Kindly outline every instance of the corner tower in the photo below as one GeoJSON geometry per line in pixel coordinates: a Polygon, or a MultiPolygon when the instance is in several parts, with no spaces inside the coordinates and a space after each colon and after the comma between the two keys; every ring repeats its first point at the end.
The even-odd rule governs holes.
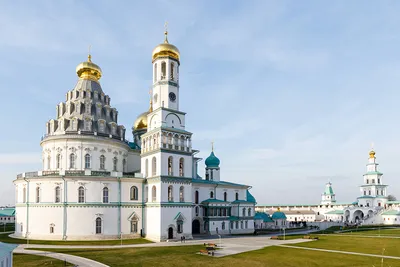
{"type": "Polygon", "coordinates": [[[333,191],[332,185],[329,181],[326,185],[324,193],[323,192],[322,197],[321,204],[329,204],[334,203],[336,202],[335,195],[333,191]]]}
{"type": "Polygon", "coordinates": [[[206,168],[205,170],[206,180],[215,181],[220,181],[220,166],[219,168],[220,160],[215,156],[214,152],[214,148],[212,144],[212,151],[209,157],[205,160],[206,168]]]}

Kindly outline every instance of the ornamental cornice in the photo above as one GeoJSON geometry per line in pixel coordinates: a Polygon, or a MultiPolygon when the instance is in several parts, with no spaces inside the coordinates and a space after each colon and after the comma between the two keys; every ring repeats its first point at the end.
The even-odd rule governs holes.
{"type": "MultiPolygon", "coordinates": [[[[80,134],[82,135],[76,134],[65,134],[63,135],[57,135],[47,136],[42,140],[40,144],[42,145],[48,141],[62,140],[73,141],[80,141],[82,140],[96,142],[107,143],[115,145],[119,145],[121,148],[128,149],[129,145],[123,141],[119,139],[93,135],[86,135],[80,134]]],[[[64,150],[68,148],[68,146],[64,146],[64,150]]]]}
{"type": "Polygon", "coordinates": [[[161,80],[157,82],[153,85],[155,86],[166,85],[176,86],[175,87],[179,88],[179,84],[176,82],[171,81],[167,80],[169,81],[163,80],[161,80]]]}
{"type": "Polygon", "coordinates": [[[158,153],[162,152],[167,153],[172,153],[176,154],[189,156],[193,155],[193,149],[192,152],[187,152],[171,149],[164,149],[157,148],[159,149],[153,149],[155,150],[148,151],[141,153],[141,156],[147,156],[158,153]]]}

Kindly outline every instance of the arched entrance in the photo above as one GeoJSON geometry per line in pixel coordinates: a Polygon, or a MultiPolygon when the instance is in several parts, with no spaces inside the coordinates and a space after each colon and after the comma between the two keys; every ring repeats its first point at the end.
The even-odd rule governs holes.
{"type": "Polygon", "coordinates": [[[170,227],[168,229],[168,239],[173,239],[173,229],[174,228],[170,227]]]}
{"type": "Polygon", "coordinates": [[[192,225],[192,234],[200,234],[200,223],[198,219],[194,219],[196,220],[193,220],[192,225]]]}
{"type": "Polygon", "coordinates": [[[358,223],[362,221],[364,217],[364,213],[360,210],[356,210],[353,215],[353,221],[354,223],[358,223]]]}

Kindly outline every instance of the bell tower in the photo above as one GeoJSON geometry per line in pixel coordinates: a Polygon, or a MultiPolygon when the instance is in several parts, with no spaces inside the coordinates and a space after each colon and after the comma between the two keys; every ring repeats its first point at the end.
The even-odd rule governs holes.
{"type": "Polygon", "coordinates": [[[177,47],[169,43],[168,38],[167,23],[165,26],[164,38],[164,42],[156,47],[153,51],[152,55],[153,71],[153,108],[155,110],[161,107],[174,110],[179,110],[179,75],[180,57],[180,53],[177,47]]]}

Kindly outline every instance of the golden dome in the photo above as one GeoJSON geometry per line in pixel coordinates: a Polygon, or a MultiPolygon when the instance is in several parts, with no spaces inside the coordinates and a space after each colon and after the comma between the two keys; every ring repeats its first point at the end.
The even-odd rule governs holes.
{"type": "Polygon", "coordinates": [[[169,44],[167,37],[168,33],[169,32],[165,31],[165,38],[164,43],[160,44],[153,49],[152,56],[152,61],[153,61],[159,57],[169,56],[179,61],[180,55],[179,49],[175,46],[171,44],[169,44]]]}
{"type": "Polygon", "coordinates": [[[370,158],[374,158],[375,156],[375,151],[373,150],[372,149],[369,153],[370,158]]]}
{"type": "Polygon", "coordinates": [[[76,68],[76,72],[79,78],[86,79],[94,80],[97,81],[101,78],[102,74],[101,68],[97,65],[91,62],[91,56],[89,53],[88,57],[88,61],[83,62],[79,64],[76,68]]]}
{"type": "Polygon", "coordinates": [[[150,113],[147,111],[142,113],[137,117],[137,118],[134,123],[134,125],[133,127],[135,131],[140,130],[147,129],[147,115],[150,113]]]}
{"type": "Polygon", "coordinates": [[[152,105],[152,101],[150,101],[150,106],[149,110],[140,114],[135,121],[133,126],[133,130],[136,131],[140,130],[147,129],[148,124],[147,121],[147,115],[153,111],[152,105]]]}

